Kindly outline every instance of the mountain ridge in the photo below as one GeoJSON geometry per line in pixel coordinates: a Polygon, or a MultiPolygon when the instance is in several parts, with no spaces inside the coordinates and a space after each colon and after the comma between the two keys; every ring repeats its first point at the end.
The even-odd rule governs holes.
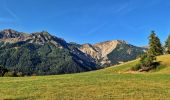
{"type": "Polygon", "coordinates": [[[110,66],[138,58],[136,57],[138,56],[144,52],[144,48],[137,47],[129,44],[126,42],[122,40],[115,40],[102,42],[94,44],[85,44],[81,45],[76,43],[67,43],[65,40],[52,35],[46,31],[38,32],[34,32],[30,34],[22,32],[20,32],[10,29],[6,29],[2,31],[0,31],[0,65],[2,65],[8,68],[17,72],[21,72],[27,75],[32,74],[42,75],[51,74],[58,74],[71,73],[95,70],[110,66]],[[24,71],[28,72],[29,73],[24,73],[24,71]]]}
{"type": "Polygon", "coordinates": [[[112,66],[112,65],[121,63],[125,61],[134,60],[137,57],[144,52],[145,52],[146,48],[134,46],[130,44],[129,45],[126,41],[120,40],[110,40],[112,41],[107,41],[94,44],[84,44],[79,47],[80,50],[85,53],[90,55],[91,57],[92,55],[92,58],[96,59],[97,62],[102,66],[112,66]],[[118,61],[113,61],[113,57],[108,58],[110,57],[108,56],[112,56],[112,52],[116,52],[114,54],[118,53],[123,54],[121,53],[125,54],[121,56],[127,55],[129,57],[128,60],[125,59],[127,58],[121,59],[118,61]],[[130,58],[132,54],[132,56],[134,57],[130,58]],[[132,53],[135,52],[136,52],[136,54],[132,53]],[[114,50],[118,49],[117,50],[117,51],[114,50]]]}
{"type": "Polygon", "coordinates": [[[11,71],[15,71],[16,73],[21,72],[25,75],[30,75],[34,74],[37,75],[58,74],[72,73],[96,70],[100,68],[90,56],[88,56],[76,48],[71,46],[65,40],[51,35],[47,32],[45,32],[45,31],[28,34],[21,32],[19,32],[9,29],[8,30],[0,31],[1,38],[0,39],[0,64],[7,68],[7,69],[11,71]]]}

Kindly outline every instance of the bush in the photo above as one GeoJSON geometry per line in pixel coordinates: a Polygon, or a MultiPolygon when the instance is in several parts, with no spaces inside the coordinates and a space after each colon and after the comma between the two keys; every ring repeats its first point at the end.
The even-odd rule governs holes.
{"type": "Polygon", "coordinates": [[[18,77],[18,75],[20,75],[20,73],[17,73],[13,71],[12,72],[10,71],[4,74],[4,77],[18,77]],[[17,74],[19,74],[17,75],[17,74]]]}
{"type": "Polygon", "coordinates": [[[142,69],[152,69],[154,62],[155,64],[156,58],[156,57],[147,53],[148,54],[145,54],[141,56],[140,65],[142,69]]]}
{"type": "Polygon", "coordinates": [[[138,71],[140,68],[141,70],[141,68],[140,64],[136,64],[135,66],[130,69],[133,71],[138,71]]]}
{"type": "Polygon", "coordinates": [[[142,55],[141,54],[140,61],[140,62],[130,69],[133,71],[148,71],[152,69],[155,69],[158,65],[159,67],[159,62],[156,62],[156,57],[151,55],[147,53],[142,55]]]}
{"type": "Polygon", "coordinates": [[[8,72],[4,74],[4,77],[14,77],[14,73],[12,72],[8,72]]]}
{"type": "Polygon", "coordinates": [[[4,67],[0,65],[0,77],[3,77],[6,72],[8,72],[8,70],[4,67]]]}
{"type": "Polygon", "coordinates": [[[17,72],[16,76],[17,74],[17,77],[22,77],[23,75],[23,73],[21,72],[17,72]]]}

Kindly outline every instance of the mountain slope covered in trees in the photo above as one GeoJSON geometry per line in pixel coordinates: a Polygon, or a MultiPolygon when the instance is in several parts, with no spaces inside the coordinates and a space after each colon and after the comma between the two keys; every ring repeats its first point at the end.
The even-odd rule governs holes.
{"type": "Polygon", "coordinates": [[[16,73],[21,73],[24,75],[34,75],[32,74],[39,75],[58,74],[71,73],[87,71],[94,70],[98,69],[98,67],[94,61],[91,57],[86,55],[76,48],[71,46],[66,42],[62,39],[52,36],[46,32],[40,32],[29,34],[22,33],[12,30],[5,30],[0,32],[1,39],[0,46],[0,64],[9,70],[16,73]]]}
{"type": "Polygon", "coordinates": [[[0,31],[0,65],[7,69],[10,73],[6,74],[8,75],[15,74],[19,73],[19,75],[45,75],[58,74],[73,73],[88,71],[100,69],[106,67],[124,62],[135,59],[147,49],[139,47],[138,47],[128,44],[124,41],[117,40],[113,41],[109,41],[98,43],[93,45],[89,44],[79,45],[81,44],[72,43],[68,43],[64,40],[60,38],[50,35],[47,31],[37,32],[29,34],[9,29],[5,29],[7,30],[0,31]]]}

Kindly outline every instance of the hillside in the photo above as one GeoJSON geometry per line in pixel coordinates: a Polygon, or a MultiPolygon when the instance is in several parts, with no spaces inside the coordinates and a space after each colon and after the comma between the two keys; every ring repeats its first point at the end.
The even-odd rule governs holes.
{"type": "Polygon", "coordinates": [[[96,70],[100,68],[90,56],[88,56],[76,48],[71,46],[64,40],[60,38],[51,35],[47,32],[43,31],[41,32],[37,32],[29,34],[15,31],[15,30],[8,29],[6,30],[0,31],[0,65],[1,65],[8,69],[10,72],[19,73],[24,76],[25,75],[46,75],[72,73],[82,72],[87,71],[96,70]]]}
{"type": "Polygon", "coordinates": [[[145,52],[146,48],[140,47],[135,46],[127,43],[124,41],[118,40],[114,40],[112,41],[107,41],[99,43],[93,44],[94,45],[90,44],[85,44],[81,46],[79,46],[79,49],[83,52],[90,55],[91,57],[95,59],[98,64],[99,64],[103,67],[106,67],[111,66],[117,64],[123,63],[128,61],[136,59],[139,55],[145,52]]]}
{"type": "MultiPolygon", "coordinates": [[[[140,72],[131,72],[130,69],[138,63],[138,60],[133,60],[135,61],[130,61],[126,63],[115,66],[108,68],[104,69],[103,71],[115,73],[142,73],[140,72]]],[[[158,73],[169,74],[170,70],[170,55],[164,55],[157,57],[157,61],[160,62],[160,66],[158,66],[158,68],[154,70],[152,70],[148,73],[158,73]]]]}
{"type": "Polygon", "coordinates": [[[138,61],[132,61],[127,63],[112,67],[95,71],[83,73],[75,74],[58,75],[50,76],[45,76],[23,77],[13,78],[7,77],[1,78],[0,85],[0,99],[13,100],[32,100],[36,99],[41,100],[71,100],[69,99],[76,100],[107,100],[120,99],[122,100],[127,99],[134,100],[138,100],[142,99],[143,100],[157,99],[170,100],[170,73],[169,75],[170,69],[170,55],[164,55],[157,58],[161,63],[162,68],[152,72],[146,73],[127,73],[127,70],[131,68],[138,61]]]}

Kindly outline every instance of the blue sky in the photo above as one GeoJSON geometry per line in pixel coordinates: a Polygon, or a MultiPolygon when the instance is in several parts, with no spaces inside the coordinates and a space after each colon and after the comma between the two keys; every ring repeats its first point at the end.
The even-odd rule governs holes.
{"type": "Polygon", "coordinates": [[[44,30],[47,31],[53,35],[63,38],[67,41],[70,41],[80,43],[95,43],[104,41],[109,40],[114,40],[118,39],[127,41],[129,43],[140,46],[147,45],[148,41],[147,38],[152,30],[155,30],[157,34],[161,39],[163,43],[170,32],[170,0],[0,0],[1,4],[0,9],[0,30],[10,28],[14,29],[18,31],[27,32],[35,32],[44,30]]]}

